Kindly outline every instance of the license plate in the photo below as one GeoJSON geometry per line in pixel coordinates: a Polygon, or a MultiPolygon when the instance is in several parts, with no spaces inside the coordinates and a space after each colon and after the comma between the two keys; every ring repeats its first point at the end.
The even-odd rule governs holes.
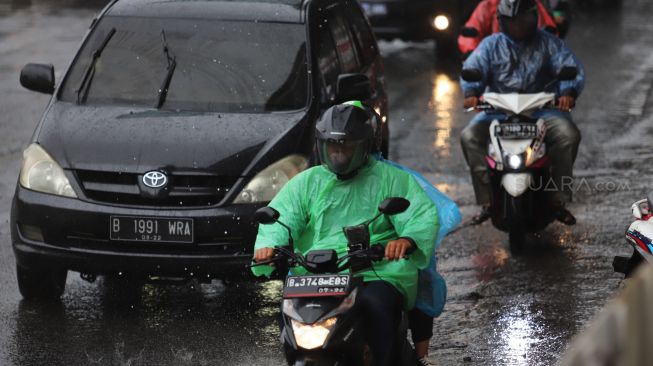
{"type": "Polygon", "coordinates": [[[332,275],[320,275],[298,276],[287,276],[283,292],[283,298],[309,297],[334,296],[342,296],[347,294],[351,280],[351,275],[343,275],[336,274],[332,275]]]}
{"type": "Polygon", "coordinates": [[[361,5],[365,13],[368,17],[377,16],[384,16],[388,14],[388,12],[386,4],[363,3],[362,3],[361,5]]]}
{"type": "Polygon", "coordinates": [[[161,242],[194,243],[194,230],[193,219],[185,218],[156,218],[124,216],[110,216],[110,240],[131,241],[161,242]]]}
{"type": "Polygon", "coordinates": [[[538,128],[536,124],[530,124],[510,123],[508,124],[501,124],[495,127],[495,136],[506,139],[532,139],[536,137],[538,132],[538,128]]]}

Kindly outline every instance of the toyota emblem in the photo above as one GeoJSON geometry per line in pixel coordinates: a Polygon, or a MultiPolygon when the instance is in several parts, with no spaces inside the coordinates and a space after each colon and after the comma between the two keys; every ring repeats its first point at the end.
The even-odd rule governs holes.
{"type": "Polygon", "coordinates": [[[152,171],[145,173],[142,179],[144,185],[148,187],[155,188],[159,188],[163,187],[167,184],[168,178],[164,173],[157,171],[152,171]]]}

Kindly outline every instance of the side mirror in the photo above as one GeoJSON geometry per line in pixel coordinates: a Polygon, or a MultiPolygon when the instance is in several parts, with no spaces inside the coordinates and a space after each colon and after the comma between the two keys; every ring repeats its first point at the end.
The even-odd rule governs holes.
{"type": "Polygon", "coordinates": [[[470,27],[463,27],[461,31],[461,36],[469,38],[475,38],[479,36],[479,32],[476,28],[470,27]]]}
{"type": "Polygon", "coordinates": [[[461,75],[462,79],[468,82],[479,82],[483,80],[483,76],[480,70],[476,69],[463,69],[461,73],[461,75]]]}
{"type": "Polygon", "coordinates": [[[648,199],[644,199],[634,203],[631,207],[632,213],[635,218],[641,220],[644,216],[649,214],[650,213],[650,209],[648,199]]]}
{"type": "Polygon", "coordinates": [[[410,205],[410,201],[406,199],[399,197],[393,197],[385,200],[379,205],[378,210],[385,215],[389,216],[398,214],[403,212],[407,210],[410,205]]]}
{"type": "Polygon", "coordinates": [[[561,70],[558,75],[558,80],[563,81],[568,81],[576,79],[578,72],[577,68],[572,66],[566,66],[561,69],[561,70]]]}
{"type": "Polygon", "coordinates": [[[258,223],[263,224],[271,224],[276,223],[280,216],[280,213],[272,207],[267,206],[258,209],[255,213],[255,218],[258,223]]]}
{"type": "Polygon", "coordinates": [[[342,74],[338,76],[336,87],[336,93],[335,102],[337,104],[352,100],[366,100],[371,98],[372,94],[370,81],[367,75],[355,73],[353,74],[342,74]]]}
{"type": "Polygon", "coordinates": [[[53,94],[55,86],[54,66],[50,64],[40,64],[30,63],[25,65],[21,71],[20,78],[20,82],[22,86],[29,90],[49,94],[53,94]]]}

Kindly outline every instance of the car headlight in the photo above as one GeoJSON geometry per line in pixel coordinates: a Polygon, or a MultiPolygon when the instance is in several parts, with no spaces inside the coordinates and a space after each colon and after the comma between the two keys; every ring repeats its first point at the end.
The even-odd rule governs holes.
{"type": "Polygon", "coordinates": [[[437,15],[433,20],[433,26],[436,30],[443,31],[448,29],[450,24],[450,22],[447,16],[443,15],[437,15]]]}
{"type": "Polygon", "coordinates": [[[311,325],[302,323],[293,319],[291,321],[294,335],[298,346],[308,350],[317,348],[323,346],[327,338],[337,321],[337,317],[332,317],[322,321],[311,325]]]}
{"type": "Polygon", "coordinates": [[[32,144],[23,152],[23,161],[20,174],[20,184],[25,188],[39,192],[74,198],[78,198],[63,170],[55,160],[38,144],[32,144]]]}
{"type": "Polygon", "coordinates": [[[290,179],[308,167],[308,159],[300,155],[291,155],[269,166],[254,177],[240,193],[234,201],[234,203],[250,203],[267,202],[271,201],[274,197],[290,179]]]}

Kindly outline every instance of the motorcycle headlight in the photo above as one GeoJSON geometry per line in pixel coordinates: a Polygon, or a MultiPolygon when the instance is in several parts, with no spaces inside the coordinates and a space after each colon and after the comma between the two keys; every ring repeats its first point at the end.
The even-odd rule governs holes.
{"type": "Polygon", "coordinates": [[[302,323],[293,319],[291,319],[293,331],[298,346],[310,350],[323,346],[329,334],[337,322],[337,317],[332,317],[322,321],[311,325],[302,323]]]}
{"type": "Polygon", "coordinates": [[[508,158],[508,165],[513,169],[517,169],[522,166],[523,162],[523,157],[520,155],[510,155],[508,158]]]}
{"type": "Polygon", "coordinates": [[[38,144],[32,144],[23,152],[23,161],[20,173],[20,184],[25,188],[44,193],[74,198],[78,198],[63,170],[55,160],[38,144]]]}
{"type": "Polygon", "coordinates": [[[253,178],[240,193],[234,201],[234,203],[252,203],[267,202],[271,201],[274,197],[290,179],[308,167],[308,159],[300,155],[291,155],[271,165],[262,171],[253,178]]]}

